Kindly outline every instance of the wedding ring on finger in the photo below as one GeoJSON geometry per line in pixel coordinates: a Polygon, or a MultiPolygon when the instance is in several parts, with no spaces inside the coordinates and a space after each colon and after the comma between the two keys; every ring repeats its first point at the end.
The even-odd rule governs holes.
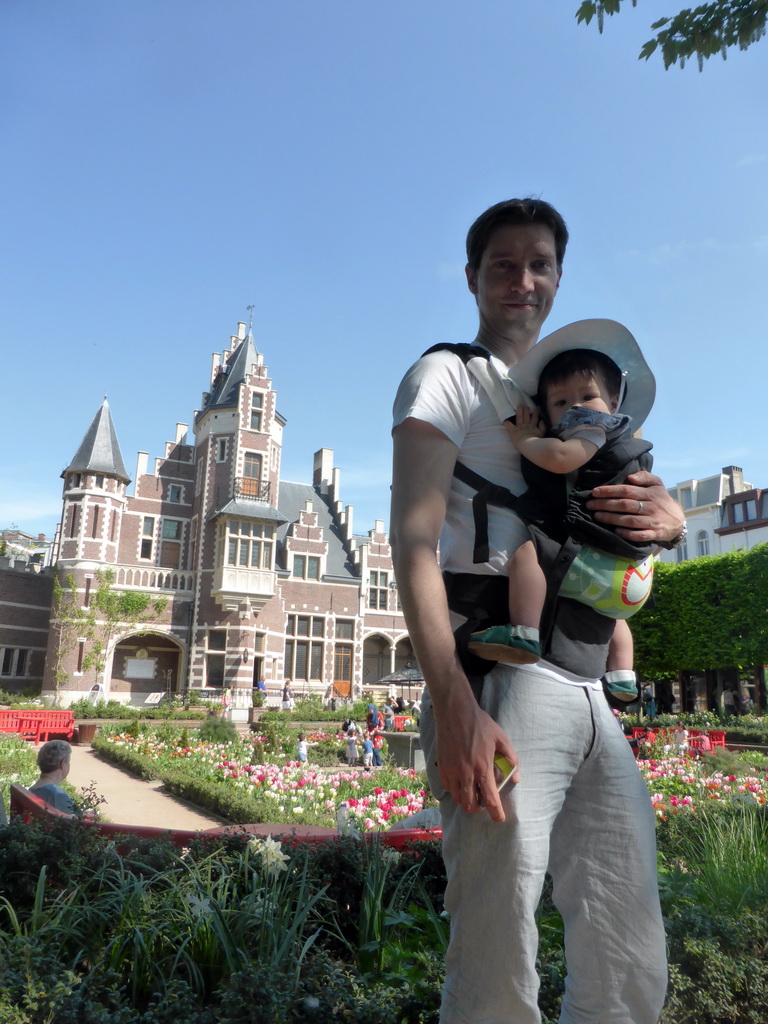
{"type": "Polygon", "coordinates": [[[637,515],[639,515],[642,513],[644,505],[642,501],[639,501],[639,506],[637,511],[637,515]]]}

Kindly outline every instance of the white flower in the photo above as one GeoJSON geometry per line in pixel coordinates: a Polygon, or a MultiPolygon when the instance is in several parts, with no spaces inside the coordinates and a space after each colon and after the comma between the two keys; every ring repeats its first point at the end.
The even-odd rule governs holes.
{"type": "Polygon", "coordinates": [[[249,841],[250,848],[259,855],[263,867],[266,874],[276,877],[283,871],[287,871],[287,865],[289,858],[282,850],[281,844],[269,835],[263,838],[255,838],[249,841]]]}

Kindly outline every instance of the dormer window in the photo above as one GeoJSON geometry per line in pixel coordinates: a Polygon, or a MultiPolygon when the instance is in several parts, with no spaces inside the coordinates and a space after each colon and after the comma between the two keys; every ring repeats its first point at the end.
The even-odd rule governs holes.
{"type": "Polygon", "coordinates": [[[293,555],[292,577],[316,581],[320,579],[321,561],[320,557],[316,556],[293,555]]]}

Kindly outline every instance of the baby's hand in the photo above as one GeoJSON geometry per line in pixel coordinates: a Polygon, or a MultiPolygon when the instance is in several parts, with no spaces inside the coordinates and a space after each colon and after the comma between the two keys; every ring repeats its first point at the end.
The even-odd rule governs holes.
{"type": "Polygon", "coordinates": [[[529,439],[543,437],[545,432],[545,426],[537,409],[530,409],[520,404],[517,409],[515,418],[517,422],[505,421],[505,426],[514,444],[518,448],[529,439]]]}

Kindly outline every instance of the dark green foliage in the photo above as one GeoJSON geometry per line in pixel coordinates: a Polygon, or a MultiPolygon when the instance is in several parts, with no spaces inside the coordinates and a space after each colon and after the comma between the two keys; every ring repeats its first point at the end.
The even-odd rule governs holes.
{"type": "Polygon", "coordinates": [[[652,608],[647,605],[632,619],[636,663],[643,678],[654,679],[658,673],[679,669],[711,669],[768,663],[768,545],[761,544],[748,551],[699,558],[674,565],[658,563],[654,570],[654,600],[652,608]]]}
{"type": "Polygon", "coordinates": [[[211,713],[202,723],[198,732],[198,736],[201,741],[219,744],[220,742],[224,744],[236,741],[238,737],[237,730],[233,722],[211,713]]]}
{"type": "Polygon", "coordinates": [[[345,749],[344,744],[334,739],[330,739],[320,741],[310,747],[309,752],[309,762],[314,765],[331,767],[346,763],[345,749]]]}
{"type": "MultiPolygon", "coordinates": [[[[647,60],[659,48],[666,69],[677,62],[682,69],[689,59],[695,56],[701,72],[705,59],[717,54],[726,59],[728,49],[735,46],[745,50],[765,35],[768,18],[768,0],[715,0],[692,9],[683,9],[675,16],[662,18],[651,25],[652,30],[658,30],[655,36],[644,44],[638,58],[647,60]]],[[[588,23],[597,16],[599,31],[603,32],[605,15],[613,15],[619,12],[623,0],[584,0],[576,13],[577,21],[588,23]]],[[[632,0],[632,5],[636,6],[638,0],[632,0]]]]}

